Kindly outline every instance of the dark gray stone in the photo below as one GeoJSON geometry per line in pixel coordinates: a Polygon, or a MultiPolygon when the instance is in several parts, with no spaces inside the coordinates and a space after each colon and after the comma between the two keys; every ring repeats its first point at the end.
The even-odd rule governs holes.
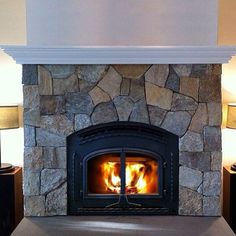
{"type": "Polygon", "coordinates": [[[165,87],[172,90],[176,92],[179,92],[180,86],[180,79],[172,67],[171,65],[169,68],[169,73],[166,83],[165,87]]]}
{"type": "Polygon", "coordinates": [[[45,68],[50,72],[53,79],[61,79],[66,78],[70,76],[75,72],[76,66],[74,65],[44,65],[45,68]]]}
{"type": "Polygon", "coordinates": [[[129,95],[130,89],[131,80],[126,78],[123,78],[121,84],[121,90],[120,94],[123,96],[124,95],[129,95]]]}
{"type": "Polygon", "coordinates": [[[29,65],[31,64],[27,65],[25,65],[27,64],[23,65],[22,70],[22,84],[27,85],[37,85],[38,83],[38,66],[36,65],[29,65]]]}
{"type": "Polygon", "coordinates": [[[184,135],[187,130],[191,120],[191,116],[188,112],[184,111],[178,111],[176,112],[168,112],[161,126],[164,129],[169,131],[179,136],[180,136],[184,135]]]}
{"type": "Polygon", "coordinates": [[[193,98],[186,96],[185,96],[181,94],[174,93],[172,103],[171,110],[174,111],[182,110],[183,111],[195,111],[197,109],[198,105],[198,104],[193,98]]]}
{"type": "Polygon", "coordinates": [[[173,64],[172,66],[175,71],[179,77],[189,77],[191,73],[192,67],[192,65],[190,64],[173,64]]]}
{"type": "Polygon", "coordinates": [[[35,130],[35,127],[26,125],[24,127],[24,146],[27,147],[31,147],[36,146],[35,130]]]}
{"type": "Polygon", "coordinates": [[[36,128],[36,137],[37,145],[40,146],[50,146],[55,147],[66,146],[66,138],[65,136],[52,133],[51,133],[46,130],[40,128],[36,128]]]}
{"type": "Polygon", "coordinates": [[[49,193],[46,197],[46,201],[45,205],[46,209],[46,215],[50,216],[57,215],[67,215],[67,184],[65,183],[57,189],[49,193]]]}
{"type": "Polygon", "coordinates": [[[119,118],[119,121],[128,121],[130,115],[132,111],[134,104],[132,100],[129,97],[125,96],[119,96],[113,99],[115,100],[113,101],[116,108],[117,113],[119,118]]]}
{"type": "Polygon", "coordinates": [[[144,88],[144,77],[139,78],[141,79],[135,79],[131,80],[130,97],[134,102],[136,102],[141,99],[145,97],[144,88]]]}
{"type": "Polygon", "coordinates": [[[23,184],[24,190],[24,196],[30,196],[39,195],[40,191],[40,171],[34,170],[29,169],[25,168],[23,173],[24,175],[24,186],[23,184]]]}
{"type": "Polygon", "coordinates": [[[180,152],[179,155],[179,163],[184,166],[201,171],[210,171],[211,163],[211,156],[210,152],[180,152]]]}
{"type": "Polygon", "coordinates": [[[185,135],[181,138],[180,137],[179,145],[179,149],[180,151],[195,152],[202,152],[203,150],[203,139],[201,135],[197,133],[189,131],[187,131],[185,135]]]}
{"type": "Polygon", "coordinates": [[[220,195],[221,189],[221,172],[219,171],[216,171],[212,172],[205,172],[203,176],[203,195],[206,196],[216,196],[220,195]]]}
{"type": "Polygon", "coordinates": [[[25,147],[24,150],[24,168],[30,168],[32,170],[41,170],[43,167],[43,160],[42,155],[43,157],[42,151],[42,147],[25,147]]]}
{"type": "Polygon", "coordinates": [[[43,147],[43,160],[44,168],[49,169],[66,169],[66,147],[56,147],[58,148],[50,147],[43,147]]]}
{"type": "Polygon", "coordinates": [[[64,96],[50,96],[46,95],[44,96],[40,96],[40,113],[41,115],[45,115],[60,114],[65,113],[65,100],[64,96]]]}
{"type": "Polygon", "coordinates": [[[221,151],[222,148],[221,143],[221,131],[220,127],[215,127],[208,126],[204,127],[204,147],[205,151],[221,151]]]}
{"type": "Polygon", "coordinates": [[[88,94],[80,93],[68,93],[66,96],[66,111],[70,113],[74,113],[76,114],[83,113],[89,115],[92,113],[94,106],[91,98],[88,94]]]}
{"type": "Polygon", "coordinates": [[[25,125],[36,126],[40,126],[40,112],[39,108],[35,109],[24,109],[24,123],[25,125]]]}
{"type": "Polygon", "coordinates": [[[143,99],[135,103],[131,114],[129,120],[131,121],[145,123],[149,124],[149,118],[148,114],[147,107],[145,99],[143,99]]]}
{"type": "Polygon", "coordinates": [[[37,109],[39,106],[39,90],[37,85],[24,85],[23,88],[23,97],[24,95],[23,107],[26,108],[37,109]]]}
{"type": "Polygon", "coordinates": [[[108,102],[106,103],[102,103],[96,106],[93,112],[91,117],[92,123],[93,125],[97,124],[106,123],[114,121],[117,121],[118,119],[117,113],[113,103],[112,102],[108,102]]]}
{"type": "Polygon", "coordinates": [[[203,197],[203,215],[206,216],[221,216],[221,200],[219,196],[214,196],[212,197],[203,197]]]}
{"type": "Polygon", "coordinates": [[[207,64],[193,64],[192,66],[191,77],[203,77],[210,73],[211,69],[211,65],[207,64]]]}
{"type": "Polygon", "coordinates": [[[221,171],[222,167],[222,152],[217,152],[217,151],[215,152],[211,152],[211,170],[214,171],[221,171]]]}
{"type": "Polygon", "coordinates": [[[199,193],[190,189],[183,187],[180,186],[179,189],[179,214],[182,215],[191,215],[195,216],[202,215],[203,211],[203,199],[202,194],[199,193]]]}
{"type": "Polygon", "coordinates": [[[41,184],[40,188],[41,190],[41,194],[46,194],[56,189],[66,181],[66,170],[62,169],[43,169],[41,172],[41,184]]]}
{"type": "Polygon", "coordinates": [[[160,126],[164,119],[167,112],[167,111],[158,107],[149,105],[148,108],[150,120],[151,124],[156,126],[160,126]]]}

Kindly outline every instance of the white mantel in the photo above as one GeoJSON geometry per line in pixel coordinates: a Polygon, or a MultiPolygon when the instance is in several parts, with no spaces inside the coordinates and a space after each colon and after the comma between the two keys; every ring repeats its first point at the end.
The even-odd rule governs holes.
{"type": "Polygon", "coordinates": [[[19,64],[220,64],[227,63],[236,53],[236,46],[186,46],[188,47],[180,46],[165,46],[121,47],[123,46],[103,47],[94,46],[88,47],[47,47],[13,46],[0,46],[3,50],[15,60],[19,64]]]}

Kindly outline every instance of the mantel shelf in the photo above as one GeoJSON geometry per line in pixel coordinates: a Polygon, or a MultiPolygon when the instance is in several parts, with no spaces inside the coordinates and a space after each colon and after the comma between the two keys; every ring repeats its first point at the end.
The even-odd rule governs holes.
{"type": "Polygon", "coordinates": [[[12,46],[2,45],[0,47],[19,64],[220,64],[227,63],[236,53],[236,46],[142,46],[138,47],[128,46],[84,46],[62,47],[44,47],[22,46],[12,46]]]}

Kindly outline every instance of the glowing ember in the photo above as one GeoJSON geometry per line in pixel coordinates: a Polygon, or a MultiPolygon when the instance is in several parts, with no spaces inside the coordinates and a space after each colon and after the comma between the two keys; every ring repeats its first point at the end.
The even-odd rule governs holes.
{"type": "MultiPolygon", "coordinates": [[[[126,164],[125,176],[126,178],[126,194],[134,194],[157,193],[157,166],[154,161],[127,161],[126,164]]],[[[102,169],[103,177],[107,191],[113,193],[120,193],[121,188],[120,169],[120,162],[115,162],[110,161],[101,163],[102,169]]]]}

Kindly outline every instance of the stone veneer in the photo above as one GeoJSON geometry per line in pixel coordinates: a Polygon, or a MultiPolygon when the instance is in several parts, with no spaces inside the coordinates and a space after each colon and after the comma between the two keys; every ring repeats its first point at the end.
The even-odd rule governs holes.
{"type": "Polygon", "coordinates": [[[207,65],[202,65],[23,65],[25,150],[24,155],[24,182],[25,216],[67,215],[67,182],[66,159],[66,137],[76,131],[92,125],[114,121],[135,121],[154,125],[167,130],[179,136],[180,165],[179,170],[179,215],[205,215],[216,216],[221,214],[220,203],[221,179],[221,65],[207,65]]]}

